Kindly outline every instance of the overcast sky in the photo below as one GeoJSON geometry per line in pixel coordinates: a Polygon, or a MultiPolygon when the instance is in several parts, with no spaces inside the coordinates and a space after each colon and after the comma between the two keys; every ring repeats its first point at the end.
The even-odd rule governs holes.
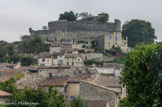
{"type": "Polygon", "coordinates": [[[120,19],[123,24],[125,21],[129,21],[133,19],[139,19],[148,21],[152,23],[153,28],[155,28],[156,36],[158,37],[158,41],[162,41],[162,13],[161,15],[162,7],[162,0],[0,0],[0,40],[4,40],[9,42],[18,41],[21,35],[24,35],[29,34],[29,30],[27,30],[31,27],[35,30],[42,29],[42,26],[47,26],[48,22],[51,21],[57,20],[59,16],[59,14],[64,12],[65,11],[69,11],[71,10],[77,13],[84,12],[88,12],[94,14],[92,15],[97,15],[98,13],[105,12],[109,14],[110,16],[110,21],[113,22],[115,18],[116,19],[120,19]]]}

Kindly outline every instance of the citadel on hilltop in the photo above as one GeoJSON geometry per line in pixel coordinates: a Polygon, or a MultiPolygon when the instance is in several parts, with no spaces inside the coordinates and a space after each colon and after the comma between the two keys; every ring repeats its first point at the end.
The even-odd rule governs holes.
{"type": "MultiPolygon", "coordinates": [[[[114,22],[105,22],[99,21],[94,18],[90,19],[92,20],[81,20],[71,21],[63,20],[53,21],[48,23],[48,29],[46,30],[34,30],[31,28],[29,28],[30,35],[37,35],[41,37],[43,39],[47,41],[51,41],[55,43],[59,43],[64,39],[70,39],[75,43],[82,40],[84,41],[91,42],[92,40],[96,40],[97,44],[105,49],[110,49],[113,45],[116,46],[120,46],[123,51],[126,52],[128,51],[127,46],[127,38],[125,39],[122,38],[121,31],[121,24],[120,20],[115,19],[114,22]],[[103,36],[102,40],[100,39],[99,38],[99,37],[103,36]],[[105,34],[107,36],[105,39],[105,34]],[[101,40],[102,41],[99,41],[97,40],[101,40]],[[106,39],[108,39],[110,40],[106,40],[106,39]]],[[[98,15],[97,17],[99,17],[98,15]]],[[[24,38],[25,40],[25,37],[24,38]]]]}

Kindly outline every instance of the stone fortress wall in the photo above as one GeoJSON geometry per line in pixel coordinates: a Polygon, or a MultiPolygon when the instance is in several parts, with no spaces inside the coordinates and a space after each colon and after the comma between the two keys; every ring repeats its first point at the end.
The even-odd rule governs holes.
{"type": "Polygon", "coordinates": [[[91,20],[83,20],[71,21],[61,20],[50,22],[49,21],[48,26],[49,30],[39,30],[35,31],[30,28],[29,29],[30,35],[31,35],[35,34],[39,36],[45,40],[49,40],[59,42],[57,41],[61,41],[62,38],[67,38],[74,39],[74,41],[85,40],[89,40],[94,39],[99,36],[104,35],[105,35],[109,32],[121,32],[121,24],[120,20],[115,19],[114,23],[110,22],[103,22],[91,20]]]}

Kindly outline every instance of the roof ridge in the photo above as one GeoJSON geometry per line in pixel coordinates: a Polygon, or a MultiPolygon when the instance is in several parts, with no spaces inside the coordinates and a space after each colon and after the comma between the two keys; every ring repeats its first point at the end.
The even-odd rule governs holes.
{"type": "Polygon", "coordinates": [[[86,83],[96,86],[97,86],[101,88],[106,89],[113,92],[117,93],[121,93],[119,91],[115,91],[110,88],[107,87],[96,83],[94,82],[82,80],[80,81],[86,83]]]}

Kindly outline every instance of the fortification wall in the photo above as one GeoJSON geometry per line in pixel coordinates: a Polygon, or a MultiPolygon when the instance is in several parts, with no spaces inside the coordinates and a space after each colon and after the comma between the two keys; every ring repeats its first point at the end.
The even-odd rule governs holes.
{"type": "Polygon", "coordinates": [[[106,35],[107,33],[114,32],[120,32],[121,30],[121,24],[120,20],[115,19],[115,21],[114,23],[106,22],[94,21],[84,20],[70,21],[62,20],[50,22],[48,24],[49,30],[41,30],[35,31],[30,28],[29,31],[31,35],[34,34],[36,34],[42,38],[42,39],[47,40],[55,41],[59,41],[63,38],[67,38],[74,39],[74,41],[85,40],[90,41],[88,40],[93,39],[97,37],[102,35],[106,35]]]}
{"type": "Polygon", "coordinates": [[[89,39],[95,39],[95,37],[99,37],[98,36],[107,34],[109,32],[103,31],[69,31],[59,30],[55,31],[53,30],[45,31],[39,30],[41,31],[36,31],[32,32],[40,36],[42,39],[47,40],[57,41],[61,41],[62,38],[67,38],[74,39],[74,41],[85,40],[89,41],[89,39]]]}
{"type": "Polygon", "coordinates": [[[95,21],[85,20],[70,21],[62,20],[50,22],[48,24],[49,30],[63,30],[72,31],[79,30],[84,31],[82,30],[87,31],[106,31],[108,32],[121,31],[121,24],[120,20],[115,19],[114,23],[108,22],[95,21]]]}

